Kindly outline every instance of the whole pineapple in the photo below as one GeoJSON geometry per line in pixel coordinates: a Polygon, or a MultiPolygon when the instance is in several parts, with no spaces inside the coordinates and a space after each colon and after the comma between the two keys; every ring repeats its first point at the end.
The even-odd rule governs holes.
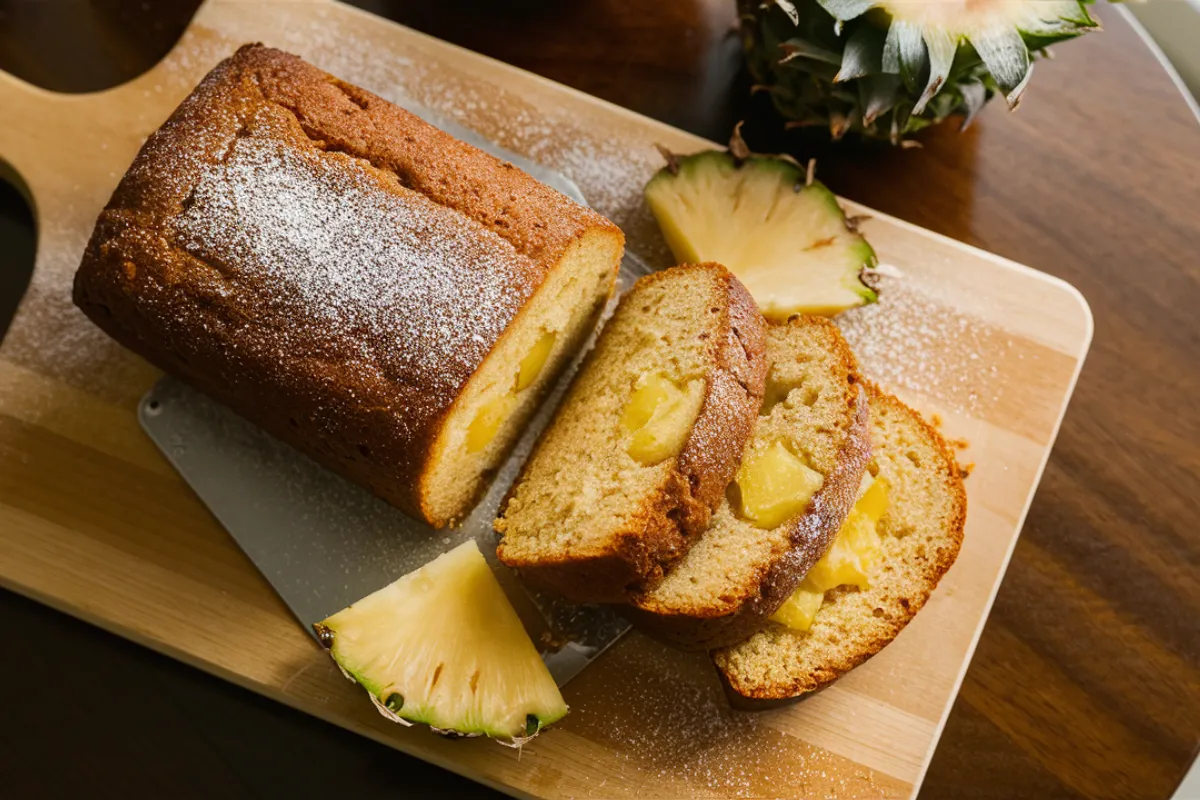
{"type": "Polygon", "coordinates": [[[1093,0],[767,0],[738,0],[741,32],[749,66],[759,88],[769,91],[777,109],[796,126],[826,126],[835,140],[850,132],[903,144],[905,135],[956,114],[964,118],[964,127],[996,92],[1014,108],[1032,73],[1034,58],[1048,46],[1100,27],[1085,6],[1093,0]]]}

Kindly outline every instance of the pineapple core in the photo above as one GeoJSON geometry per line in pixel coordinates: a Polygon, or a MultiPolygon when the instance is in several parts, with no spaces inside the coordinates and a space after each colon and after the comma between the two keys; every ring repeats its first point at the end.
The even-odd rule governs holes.
{"type": "Polygon", "coordinates": [[[744,518],[760,528],[772,529],[804,510],[813,496],[823,483],[823,476],[810,468],[781,441],[776,442],[745,457],[735,479],[741,495],[741,511],[744,518]]]}
{"type": "Polygon", "coordinates": [[[511,413],[516,404],[518,394],[533,384],[541,373],[553,349],[556,340],[557,332],[549,331],[543,334],[521,361],[514,383],[514,389],[490,400],[483,405],[468,427],[466,442],[467,451],[472,453],[482,451],[492,442],[501,426],[511,413]]]}
{"type": "Polygon", "coordinates": [[[824,601],[826,592],[840,586],[854,586],[864,590],[869,587],[870,575],[878,562],[881,552],[881,540],[877,530],[877,525],[888,505],[887,484],[880,480],[873,480],[868,473],[864,478],[860,496],[827,553],[811,568],[798,588],[769,619],[793,629],[805,631],[810,629],[824,601]]]}
{"type": "Polygon", "coordinates": [[[627,450],[628,454],[643,465],[652,465],[678,454],[699,412],[703,397],[703,380],[693,380],[682,387],[660,373],[644,373],[638,380],[621,417],[621,426],[631,437],[627,450]]]}

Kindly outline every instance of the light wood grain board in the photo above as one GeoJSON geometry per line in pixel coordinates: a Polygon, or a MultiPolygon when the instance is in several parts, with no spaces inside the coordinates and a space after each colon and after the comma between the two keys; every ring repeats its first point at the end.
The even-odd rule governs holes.
{"type": "Polygon", "coordinates": [[[526,73],[340,5],[323,2],[241,2],[209,0],[172,54],[133,83],[90,96],[48,94],[0,73],[0,156],[28,189],[38,221],[38,253],[30,288],[0,349],[0,584],[270,697],[515,795],[596,797],[651,796],[906,797],[916,793],[1017,537],[1092,335],[1091,314],[1076,290],[1056,279],[878,214],[862,228],[897,277],[885,278],[881,304],[842,317],[867,373],[930,416],[937,414],[948,437],[970,442],[961,459],[973,464],[965,548],[928,606],[892,646],[828,690],[790,708],[754,715],[729,712],[705,657],[677,653],[636,635],[628,637],[565,689],[572,714],[519,753],[483,740],[450,741],[385,722],[297,625],[270,588],[137,427],[135,404],[158,376],[153,369],[109,341],[70,305],[70,281],[98,211],[145,138],[214,64],[246,41],[260,41],[300,54],[324,69],[395,101],[420,103],[576,180],[593,205],[625,229],[631,250],[660,267],[671,260],[639,193],[660,162],[655,143],[683,152],[710,146],[702,140],[526,73]]]}

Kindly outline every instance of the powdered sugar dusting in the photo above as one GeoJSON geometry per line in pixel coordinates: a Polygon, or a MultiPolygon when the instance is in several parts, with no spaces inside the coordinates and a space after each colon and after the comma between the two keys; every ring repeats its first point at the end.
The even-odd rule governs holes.
{"type": "Polygon", "coordinates": [[[123,402],[131,406],[150,383],[154,370],[91,324],[71,301],[71,281],[99,210],[107,198],[107,191],[89,197],[83,191],[73,192],[45,210],[38,208],[37,221],[39,241],[36,268],[10,328],[0,344],[4,359],[82,389],[110,401],[123,402]]]}
{"type": "MultiPolygon", "coordinates": [[[[657,267],[674,263],[642,198],[642,188],[650,175],[664,164],[653,142],[598,136],[565,108],[535,103],[498,85],[470,79],[454,71],[453,65],[367,45],[358,34],[359,18],[331,13],[316,20],[306,18],[294,25],[275,25],[264,43],[299,55],[324,70],[404,107],[416,104],[469,127],[495,143],[576,181],[593,208],[620,226],[640,257],[657,267]]],[[[190,74],[193,83],[241,44],[243,39],[223,38],[214,31],[192,41],[186,58],[167,60],[166,69],[190,74]]]]}
{"type": "Polygon", "coordinates": [[[999,402],[1006,392],[1006,381],[998,365],[1007,357],[1021,358],[1025,356],[1006,332],[957,311],[940,298],[936,289],[914,279],[880,274],[875,280],[880,296],[879,302],[846,312],[835,319],[855,354],[866,377],[887,387],[903,387],[931,398],[947,409],[979,416],[999,402]]]}
{"type": "Polygon", "coordinates": [[[189,206],[175,222],[177,241],[185,250],[219,269],[228,284],[256,297],[269,328],[300,328],[295,341],[321,341],[343,336],[354,342],[365,362],[382,364],[389,377],[403,382],[448,383],[462,379],[482,358],[534,286],[520,278],[537,272],[535,266],[503,239],[413,192],[384,192],[357,159],[292,148],[269,136],[237,137],[226,159],[199,180],[189,206]]]}
{"type": "MultiPolygon", "coordinates": [[[[669,651],[636,634],[617,645],[599,662],[571,683],[565,696],[573,711],[561,726],[609,748],[622,768],[613,778],[634,786],[646,782],[658,795],[679,796],[862,798],[876,799],[897,796],[890,781],[840,757],[786,735],[773,725],[775,714],[794,714],[795,708],[782,712],[749,713],[730,710],[706,654],[669,651]]],[[[606,797],[604,786],[595,786],[592,796],[606,797]]]]}

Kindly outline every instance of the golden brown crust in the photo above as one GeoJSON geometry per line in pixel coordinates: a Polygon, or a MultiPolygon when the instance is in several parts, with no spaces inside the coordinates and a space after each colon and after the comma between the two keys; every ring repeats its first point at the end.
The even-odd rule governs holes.
{"type": "MultiPolygon", "coordinates": [[[[767,371],[765,352],[766,323],[746,288],[720,264],[706,263],[672,268],[712,271],[727,300],[713,308],[718,316],[715,334],[708,339],[710,368],[700,412],[669,474],[654,494],[646,498],[629,517],[625,528],[612,533],[612,546],[602,551],[531,560],[514,556],[502,539],[497,550],[501,561],[519,571],[526,582],[580,603],[621,603],[661,579],[665,568],[682,556],[707,526],[712,513],[724,497],[724,490],[736,472],[745,443],[751,435],[762,399],[767,371]]],[[[670,269],[641,278],[639,285],[665,280],[670,269]]],[[[495,529],[503,536],[507,497],[495,529]]],[[[525,464],[533,463],[545,438],[545,432],[525,464]]],[[[510,499],[524,477],[522,473],[509,491],[510,499]]],[[[580,370],[580,375],[590,366],[592,353],[580,370]]]]}
{"type": "Polygon", "coordinates": [[[803,514],[788,522],[790,547],[758,571],[754,579],[743,586],[730,587],[720,607],[667,608],[643,594],[621,610],[639,629],[668,644],[684,650],[709,650],[741,641],[762,627],[768,618],[795,590],[807,572],[828,549],[853,505],[866,466],[870,459],[869,405],[857,375],[857,368],[848,349],[841,356],[851,367],[848,400],[853,406],[853,420],[839,454],[838,465],[813,498],[803,514]]]}
{"type": "Polygon", "coordinates": [[[771,685],[753,685],[741,682],[739,675],[723,669],[719,651],[714,662],[731,706],[743,710],[765,710],[791,703],[827,686],[880,651],[894,639],[924,605],[942,578],[954,563],[961,547],[966,518],[967,496],[955,455],[940,433],[917,412],[869,382],[864,382],[873,407],[880,409],[886,407],[910,419],[942,457],[938,470],[942,485],[952,498],[952,510],[945,524],[947,548],[938,550],[927,565],[921,590],[918,594],[894,597],[883,603],[881,618],[887,623],[869,640],[840,659],[822,664],[820,668],[808,674],[791,676],[788,682],[771,685]]]}
{"type": "Polygon", "coordinates": [[[651,583],[661,577],[663,569],[684,554],[689,546],[707,527],[713,511],[723,499],[726,487],[736,473],[745,444],[751,436],[763,397],[768,364],[766,358],[766,322],[747,289],[721,265],[702,264],[697,267],[719,267],[718,279],[728,300],[719,310],[721,320],[713,346],[714,367],[707,377],[705,397],[696,420],[676,460],[676,470],[655,513],[656,519],[678,523],[663,527],[677,532],[678,541],[657,556],[658,564],[646,577],[651,583]]]}
{"type": "Polygon", "coordinates": [[[591,230],[621,237],[615,226],[516,169],[438,130],[377,96],[339,81],[290,54],[249,44],[214,69],[144,146],[102,213],[75,278],[74,301],[101,328],[152,363],[189,381],[273,434],[416,516],[440,526],[449,520],[432,518],[418,486],[442,423],[463,388],[572,243],[591,230]]]}

